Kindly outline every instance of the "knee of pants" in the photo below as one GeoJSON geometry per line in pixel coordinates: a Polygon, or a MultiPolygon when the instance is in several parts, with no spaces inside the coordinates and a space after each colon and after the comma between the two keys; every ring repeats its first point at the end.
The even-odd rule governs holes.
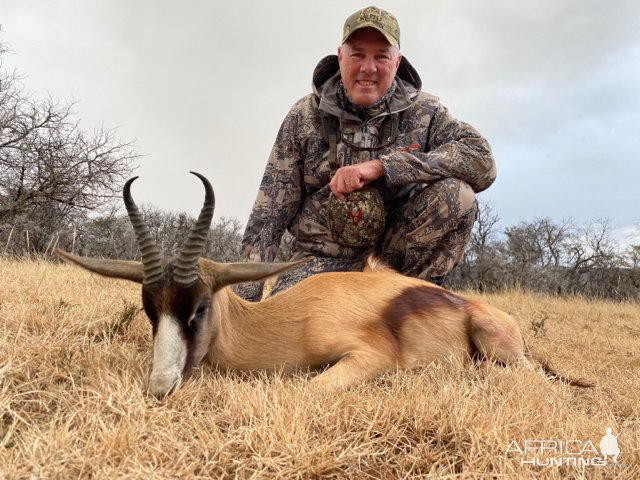
{"type": "Polygon", "coordinates": [[[434,186],[443,190],[447,198],[457,199],[457,203],[459,207],[459,211],[462,216],[469,211],[476,208],[476,197],[475,193],[469,184],[461,180],[453,178],[449,178],[435,183],[434,186]]]}
{"type": "Polygon", "coordinates": [[[477,211],[477,202],[475,193],[468,183],[455,178],[448,178],[426,185],[421,186],[421,191],[415,196],[413,201],[419,204],[423,207],[422,215],[428,216],[433,214],[434,210],[442,212],[446,212],[446,217],[463,217],[469,215],[469,213],[477,211]]]}
{"type": "Polygon", "coordinates": [[[457,179],[445,179],[429,184],[417,185],[412,195],[404,201],[402,208],[395,213],[388,230],[381,245],[380,250],[404,251],[410,245],[419,245],[433,248],[437,242],[451,231],[462,229],[470,229],[474,222],[478,209],[475,193],[467,183],[457,179]]]}
{"type": "Polygon", "coordinates": [[[455,179],[455,180],[459,185],[458,196],[460,207],[461,213],[463,214],[471,210],[477,210],[477,200],[476,195],[470,185],[463,181],[455,179]]]}

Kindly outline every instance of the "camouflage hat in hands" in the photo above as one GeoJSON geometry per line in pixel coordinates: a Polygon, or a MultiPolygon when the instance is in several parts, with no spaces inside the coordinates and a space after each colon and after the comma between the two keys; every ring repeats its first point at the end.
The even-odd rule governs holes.
{"type": "Polygon", "coordinates": [[[385,212],[383,202],[379,192],[374,187],[365,187],[346,195],[344,200],[340,200],[331,193],[328,208],[328,226],[334,241],[341,245],[351,247],[366,247],[373,246],[381,236],[385,227],[385,212]]]}
{"type": "Polygon", "coordinates": [[[372,6],[365,8],[357,11],[347,18],[344,25],[342,43],[344,44],[351,35],[356,31],[363,28],[374,28],[384,35],[388,42],[393,46],[399,46],[400,42],[400,29],[396,18],[390,13],[382,9],[372,6]]]}

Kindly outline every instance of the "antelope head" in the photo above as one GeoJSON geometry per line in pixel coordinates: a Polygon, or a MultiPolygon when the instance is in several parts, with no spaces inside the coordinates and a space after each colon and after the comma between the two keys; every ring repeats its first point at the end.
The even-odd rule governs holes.
{"type": "Polygon", "coordinates": [[[215,203],[213,188],[205,177],[195,172],[191,172],[201,180],[205,188],[205,201],[196,222],[176,259],[164,259],[143,218],[132,198],[130,190],[135,177],[127,181],[123,190],[123,199],[141,251],[141,262],[80,257],[58,249],[54,252],[62,258],[93,272],[113,278],[119,278],[141,283],[143,307],[152,325],[153,341],[152,367],[149,379],[149,390],[157,397],[162,397],[175,391],[183,380],[188,378],[207,353],[219,329],[220,316],[213,311],[213,296],[221,289],[234,283],[259,280],[284,271],[300,263],[296,262],[275,264],[257,263],[219,263],[199,258],[202,252],[212,220],[215,203]]]}

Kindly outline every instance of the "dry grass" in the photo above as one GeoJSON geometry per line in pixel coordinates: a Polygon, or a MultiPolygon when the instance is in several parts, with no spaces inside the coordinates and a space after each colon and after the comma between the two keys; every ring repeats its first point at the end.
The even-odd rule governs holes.
{"type": "Polygon", "coordinates": [[[585,391],[547,380],[539,373],[488,365],[475,369],[453,364],[409,372],[392,372],[378,380],[344,392],[320,393],[308,390],[305,376],[239,376],[217,373],[205,366],[173,397],[158,403],[144,392],[150,360],[150,328],[140,306],[138,286],[101,278],[70,266],[55,266],[44,263],[0,261],[0,478],[554,478],[640,478],[640,376],[640,305],[551,299],[519,292],[489,297],[489,301],[518,317],[532,351],[549,359],[556,368],[573,376],[595,380],[598,387],[585,391]],[[512,441],[547,439],[592,441],[597,446],[607,425],[620,432],[621,464],[615,467],[536,467],[520,464],[521,455],[507,451],[512,441]]]}

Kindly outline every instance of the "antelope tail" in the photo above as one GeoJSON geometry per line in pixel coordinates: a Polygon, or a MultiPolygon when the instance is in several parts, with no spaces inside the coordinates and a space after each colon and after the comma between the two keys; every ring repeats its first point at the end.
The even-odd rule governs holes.
{"type": "Polygon", "coordinates": [[[595,384],[583,380],[571,378],[558,373],[552,368],[546,360],[539,357],[535,356],[531,359],[540,366],[547,376],[551,379],[560,381],[567,384],[571,386],[583,388],[591,388],[595,387],[595,384]]]}

